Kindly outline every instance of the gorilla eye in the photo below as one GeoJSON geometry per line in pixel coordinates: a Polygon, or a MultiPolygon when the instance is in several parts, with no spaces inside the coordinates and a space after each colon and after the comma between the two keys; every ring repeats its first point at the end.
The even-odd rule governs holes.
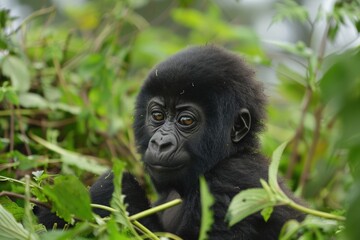
{"type": "Polygon", "coordinates": [[[163,121],[164,119],[164,114],[161,112],[154,112],[151,114],[153,119],[156,121],[163,121]]]}
{"type": "Polygon", "coordinates": [[[190,117],[186,116],[182,116],[184,117],[180,117],[180,119],[178,121],[181,125],[188,126],[194,123],[194,119],[190,117]]]}

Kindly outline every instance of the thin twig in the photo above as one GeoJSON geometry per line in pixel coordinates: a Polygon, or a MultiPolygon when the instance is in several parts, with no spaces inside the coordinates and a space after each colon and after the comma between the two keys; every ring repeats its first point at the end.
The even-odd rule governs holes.
{"type": "Polygon", "coordinates": [[[74,31],[75,30],[70,30],[70,31],[66,38],[65,43],[62,49],[62,60],[60,64],[60,65],[62,68],[64,64],[67,57],[67,54],[71,39],[73,35],[74,31]]]}
{"type": "MultiPolygon", "coordinates": [[[[22,116],[20,114],[16,114],[17,112],[16,110],[15,113],[18,120],[17,123],[18,121],[19,128],[20,130],[22,135],[27,138],[26,131],[25,133],[25,128],[23,126],[22,120],[22,116]]],[[[25,148],[26,153],[28,156],[32,155],[32,153],[28,143],[26,139],[23,141],[25,148]]],[[[17,106],[16,109],[18,108],[17,106]]]]}
{"type": "MultiPolygon", "coordinates": [[[[21,194],[20,194],[6,191],[2,191],[1,193],[0,191],[0,197],[5,196],[17,198],[22,199],[26,199],[26,196],[21,194]]],[[[37,206],[41,206],[46,208],[51,209],[51,205],[48,204],[37,200],[33,198],[29,198],[29,201],[37,205],[37,206]]]]}
{"type": "Polygon", "coordinates": [[[292,140],[292,148],[291,155],[289,161],[289,165],[286,174],[286,178],[288,179],[292,178],[293,172],[297,162],[298,156],[298,148],[300,143],[300,139],[302,138],[304,127],[304,123],[307,112],[312,98],[312,91],[310,87],[307,87],[304,100],[299,123],[294,136],[292,140]]]}
{"type": "Polygon", "coordinates": [[[51,111],[52,110],[46,109],[15,109],[11,110],[11,109],[9,110],[1,110],[0,113],[0,117],[5,116],[11,116],[12,112],[15,112],[15,114],[20,115],[33,115],[40,114],[44,113],[45,114],[51,111]]]}
{"type": "Polygon", "coordinates": [[[12,32],[9,34],[11,35],[17,32],[26,24],[34,18],[38,17],[39,16],[54,12],[56,7],[52,6],[48,8],[44,8],[37,11],[32,14],[24,19],[24,21],[12,32]]]}
{"type": "Polygon", "coordinates": [[[309,175],[310,170],[314,157],[318,143],[320,136],[321,126],[322,112],[323,108],[321,107],[316,110],[315,114],[315,131],[314,129],[312,144],[311,144],[309,152],[305,161],[300,180],[299,187],[301,191],[302,193],[304,188],[304,187],[309,175]]]}
{"type": "Polygon", "coordinates": [[[76,122],[76,117],[71,117],[73,118],[69,118],[57,121],[38,120],[28,118],[24,118],[24,121],[31,125],[34,125],[46,128],[57,128],[65,126],[73,123],[76,122]]]}
{"type": "Polygon", "coordinates": [[[11,110],[10,119],[10,135],[9,133],[10,139],[9,139],[10,141],[10,151],[13,151],[14,149],[14,133],[15,129],[14,124],[14,108],[12,104],[8,104],[10,105],[10,112],[11,110]]]}

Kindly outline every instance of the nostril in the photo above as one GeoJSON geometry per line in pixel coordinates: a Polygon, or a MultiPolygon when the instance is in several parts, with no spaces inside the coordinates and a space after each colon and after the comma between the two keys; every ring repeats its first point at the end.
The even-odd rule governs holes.
{"type": "Polygon", "coordinates": [[[167,141],[169,142],[164,142],[160,144],[159,149],[159,151],[164,152],[168,151],[168,150],[172,149],[173,144],[171,143],[173,142],[167,141]]]}
{"type": "Polygon", "coordinates": [[[154,149],[158,149],[159,147],[159,146],[158,142],[154,139],[153,138],[150,142],[150,147],[154,149]]]}

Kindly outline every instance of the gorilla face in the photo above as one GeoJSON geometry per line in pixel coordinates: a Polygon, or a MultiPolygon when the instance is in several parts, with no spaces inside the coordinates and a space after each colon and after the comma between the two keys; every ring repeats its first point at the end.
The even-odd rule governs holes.
{"type": "Polygon", "coordinates": [[[152,178],[157,182],[176,181],[180,180],[189,173],[194,166],[196,160],[192,158],[189,152],[189,145],[195,144],[196,139],[201,139],[202,131],[204,127],[203,116],[204,115],[202,109],[194,103],[189,102],[169,100],[159,97],[154,97],[149,102],[147,107],[146,126],[147,132],[151,137],[148,143],[148,146],[143,157],[144,162],[152,178]]]}

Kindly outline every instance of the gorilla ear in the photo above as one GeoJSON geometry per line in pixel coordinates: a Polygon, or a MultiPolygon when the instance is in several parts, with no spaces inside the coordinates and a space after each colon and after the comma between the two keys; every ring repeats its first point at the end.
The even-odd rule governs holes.
{"type": "Polygon", "coordinates": [[[249,132],[251,125],[251,117],[250,113],[247,108],[243,108],[236,114],[234,124],[231,131],[231,136],[232,142],[237,143],[249,132]]]}

